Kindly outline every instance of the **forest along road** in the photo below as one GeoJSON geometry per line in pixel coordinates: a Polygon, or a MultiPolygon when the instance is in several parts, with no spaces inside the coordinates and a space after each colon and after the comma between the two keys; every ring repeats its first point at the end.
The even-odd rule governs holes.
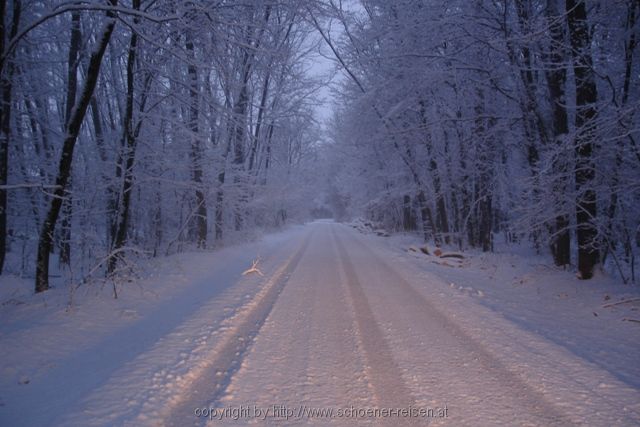
{"type": "MultiPolygon", "coordinates": [[[[272,424],[277,425],[489,425],[633,425],[639,421],[637,390],[622,390],[623,398],[609,391],[616,380],[541,338],[519,330],[503,319],[497,319],[486,334],[467,325],[477,323],[472,309],[449,307],[445,310],[438,306],[442,298],[432,301],[428,295],[444,285],[424,283],[415,273],[401,275],[402,267],[392,265],[389,249],[344,225],[328,222],[312,223],[295,252],[267,282],[262,296],[239,322],[210,365],[192,384],[189,391],[175,400],[160,417],[167,426],[272,424]],[[511,354],[495,355],[491,343],[507,340],[511,354]]],[[[146,421],[158,424],[158,418],[146,421]]]]}

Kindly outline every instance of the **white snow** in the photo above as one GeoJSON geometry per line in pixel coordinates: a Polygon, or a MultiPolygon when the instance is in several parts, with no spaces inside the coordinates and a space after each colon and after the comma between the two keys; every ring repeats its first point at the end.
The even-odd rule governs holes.
{"type": "MultiPolygon", "coordinates": [[[[30,294],[31,281],[2,276],[2,304],[0,308],[0,425],[142,426],[203,424],[210,415],[212,424],[345,425],[395,425],[399,418],[335,417],[337,410],[383,408],[447,408],[447,418],[429,418],[431,425],[632,425],[640,423],[640,370],[637,360],[640,348],[640,324],[623,319],[638,319],[638,290],[601,276],[591,281],[578,281],[571,272],[550,268],[548,260],[502,247],[496,254],[465,253],[465,260],[441,259],[406,249],[420,242],[413,236],[382,237],[363,233],[325,220],[268,236],[260,241],[215,251],[183,254],[148,261],[143,280],[122,285],[119,299],[114,301],[107,286],[85,285],[76,292],[71,306],[67,289],[56,289],[34,296],[30,294]],[[242,407],[263,410],[263,418],[234,413],[242,407]],[[258,257],[260,274],[244,274],[258,257]],[[309,415],[310,410],[333,410],[333,416],[309,415]],[[222,390],[209,391],[208,384],[222,386],[222,390]],[[193,389],[204,385],[204,397],[193,389]],[[625,299],[631,302],[608,306],[625,299]]],[[[420,426],[425,419],[401,419],[420,426]]]]}
{"type": "Polygon", "coordinates": [[[194,375],[193,371],[229,327],[234,314],[251,301],[260,290],[259,277],[240,275],[260,255],[262,270],[269,273],[290,252],[301,229],[297,226],[287,232],[269,236],[258,243],[237,246],[213,252],[185,253],[150,261],[143,281],[123,285],[118,300],[114,300],[108,287],[97,289],[89,285],[76,291],[73,307],[68,307],[68,291],[55,288],[43,294],[31,295],[32,281],[3,277],[3,295],[0,316],[0,367],[0,425],[109,425],[136,415],[151,402],[159,404],[171,398],[185,380],[194,375]]]}
{"type": "Polygon", "coordinates": [[[640,301],[640,289],[636,286],[624,284],[599,272],[593,280],[578,280],[574,271],[554,267],[550,256],[536,255],[531,248],[517,246],[498,245],[495,253],[465,252],[466,259],[459,263],[448,259],[453,266],[442,266],[432,257],[407,251],[407,246],[420,244],[415,236],[398,235],[389,239],[371,238],[395,253],[394,260],[411,260],[411,264],[419,269],[421,276],[431,279],[435,277],[450,284],[450,288],[455,288],[459,291],[450,295],[448,291],[440,290],[450,297],[463,294],[475,297],[477,302],[528,331],[536,333],[610,372],[620,380],[636,388],[640,387],[640,365],[633,354],[640,354],[640,301]]]}
{"type": "MultiPolygon", "coordinates": [[[[506,254],[480,255],[469,260],[466,267],[452,268],[432,263],[428,256],[406,256],[406,243],[416,239],[403,237],[387,239],[366,235],[367,247],[374,249],[419,292],[431,303],[431,309],[443,315],[447,322],[453,321],[455,333],[462,334],[471,349],[480,348],[480,356],[467,359],[463,351],[451,355],[452,364],[430,357],[427,366],[415,359],[415,351],[424,355],[433,354],[441,343],[440,337],[432,332],[432,327],[420,328],[419,318],[407,311],[379,310],[380,321],[390,325],[387,337],[397,351],[396,358],[405,368],[415,395],[424,394],[425,403],[434,397],[433,389],[425,391],[422,384],[429,381],[439,386],[440,398],[448,397],[450,410],[463,425],[481,425],[512,424],[502,411],[509,408],[509,396],[501,396],[491,392],[490,378],[482,381],[482,372],[499,367],[498,371],[506,371],[504,381],[532,391],[570,417],[560,420],[560,426],[568,421],[589,425],[633,425],[640,422],[640,395],[637,384],[638,376],[637,354],[640,349],[640,331],[637,324],[620,321],[624,315],[611,313],[596,317],[589,310],[603,305],[594,295],[608,294],[613,299],[628,297],[636,291],[628,286],[618,286],[602,277],[590,282],[577,281],[570,273],[549,269],[538,264],[539,259],[506,254]],[[508,276],[519,272],[534,284],[533,289],[513,288],[508,276]],[[464,376],[465,367],[482,365],[482,371],[464,376]],[[570,300],[554,298],[559,292],[573,295],[570,300]],[[411,347],[413,352],[400,351],[411,347]],[[502,268],[508,271],[498,276],[502,268]],[[564,336],[573,338],[563,342],[564,336]],[[401,316],[407,317],[403,324],[401,316]]],[[[516,405],[518,424],[549,425],[542,420],[526,419],[527,412],[516,405]]],[[[392,299],[390,287],[381,287],[379,291],[388,293],[378,298],[382,301],[392,299]]],[[[372,270],[366,278],[382,277],[377,269],[372,270]]],[[[451,351],[451,346],[446,344],[446,351],[451,351]]]]}

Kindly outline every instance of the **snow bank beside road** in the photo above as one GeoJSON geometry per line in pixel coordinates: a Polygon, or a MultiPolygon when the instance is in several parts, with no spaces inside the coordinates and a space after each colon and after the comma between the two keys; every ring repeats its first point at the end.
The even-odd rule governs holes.
{"type": "Polygon", "coordinates": [[[640,287],[623,284],[600,273],[589,281],[578,280],[573,272],[553,267],[551,260],[518,247],[500,249],[495,253],[468,252],[464,262],[443,264],[434,257],[406,250],[412,245],[420,245],[420,238],[407,235],[395,235],[390,238],[370,237],[394,252],[399,259],[405,260],[422,271],[439,278],[444,287],[439,291],[471,298],[527,330],[543,336],[580,357],[603,368],[620,380],[636,388],[640,388],[640,364],[637,360],[640,349],[640,324],[628,319],[640,320],[640,287]]]}
{"type": "Polygon", "coordinates": [[[256,275],[241,275],[259,255],[262,260],[260,266],[268,274],[298,242],[297,236],[306,232],[303,227],[295,227],[285,232],[270,235],[258,242],[231,247],[212,252],[185,253],[151,260],[144,266],[145,278],[122,287],[118,300],[114,300],[110,291],[89,285],[80,288],[74,298],[74,304],[69,310],[67,289],[58,288],[33,296],[27,288],[30,283],[13,280],[13,289],[0,308],[0,425],[54,425],[64,421],[72,424],[85,416],[82,426],[98,420],[102,425],[115,423],[134,414],[148,401],[170,393],[171,384],[175,384],[217,340],[224,330],[229,319],[259,292],[263,279],[256,275]],[[92,413],[94,406],[101,409],[92,413]]]}

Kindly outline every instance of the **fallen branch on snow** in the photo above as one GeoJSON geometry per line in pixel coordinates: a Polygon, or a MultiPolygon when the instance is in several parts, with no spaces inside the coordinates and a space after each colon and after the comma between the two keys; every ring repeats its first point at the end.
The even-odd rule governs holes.
{"type": "Polygon", "coordinates": [[[252,261],[252,265],[251,268],[248,269],[242,273],[243,276],[251,273],[255,273],[261,276],[265,276],[264,275],[258,268],[258,265],[260,258],[255,259],[257,260],[252,261]]]}
{"type": "Polygon", "coordinates": [[[440,258],[452,258],[461,259],[465,259],[465,258],[462,254],[456,253],[444,253],[440,255],[440,258]]]}
{"type": "Polygon", "coordinates": [[[614,306],[623,304],[628,303],[636,302],[640,301],[640,298],[632,298],[634,299],[629,299],[620,301],[613,303],[606,304],[601,307],[605,308],[609,308],[614,306]]]}

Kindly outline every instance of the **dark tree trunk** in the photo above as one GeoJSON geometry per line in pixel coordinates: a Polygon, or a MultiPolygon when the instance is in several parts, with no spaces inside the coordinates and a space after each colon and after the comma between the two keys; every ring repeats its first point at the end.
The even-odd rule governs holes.
{"type": "MultiPolygon", "coordinates": [[[[523,62],[520,75],[522,80],[525,94],[525,113],[530,124],[532,132],[537,134],[539,139],[539,143],[546,144],[548,137],[544,119],[543,119],[536,97],[536,92],[537,80],[533,64],[533,54],[529,46],[526,41],[532,31],[530,24],[532,21],[532,3],[528,0],[516,0],[516,9],[522,33],[525,40],[521,50],[521,56],[523,62]]],[[[537,157],[537,153],[530,153],[537,157]]],[[[538,151],[537,147],[532,150],[538,151]]]]}
{"type": "Polygon", "coordinates": [[[100,110],[98,106],[97,101],[95,96],[93,96],[90,102],[92,121],[94,128],[96,142],[96,146],[98,150],[99,155],[102,162],[107,162],[107,155],[105,147],[105,141],[101,118],[100,115],[100,110]]]}
{"type": "Polygon", "coordinates": [[[271,143],[273,138],[274,130],[275,126],[273,121],[271,121],[267,134],[265,152],[265,162],[264,173],[262,182],[262,185],[266,185],[267,181],[268,172],[271,165],[271,143]]]}
{"type": "Polygon", "coordinates": [[[493,219],[493,214],[492,197],[489,194],[480,200],[478,210],[480,215],[478,228],[479,240],[484,252],[492,251],[493,249],[492,229],[493,219]]]}
{"type": "Polygon", "coordinates": [[[639,12],[640,14],[640,0],[628,0],[628,4],[626,28],[628,32],[628,38],[625,43],[625,72],[621,105],[625,106],[627,103],[630,90],[630,86],[632,78],[633,56],[635,49],[637,45],[636,32],[635,30],[639,12]]]}
{"type": "Polygon", "coordinates": [[[426,115],[426,103],[423,100],[419,101],[421,118],[422,124],[424,128],[423,130],[426,134],[424,139],[424,143],[429,159],[429,172],[432,177],[436,202],[436,216],[434,234],[437,238],[440,245],[443,242],[442,235],[444,235],[444,242],[449,244],[449,228],[447,215],[444,197],[442,189],[440,173],[437,163],[435,159],[429,134],[428,121],[426,115]]]}
{"type": "Polygon", "coordinates": [[[240,230],[243,226],[244,219],[242,213],[243,208],[246,203],[246,189],[243,184],[247,184],[243,176],[244,171],[246,134],[247,119],[247,115],[249,104],[249,86],[254,64],[255,51],[260,47],[265,28],[270,18],[271,12],[271,5],[266,5],[263,20],[264,26],[261,26],[257,35],[254,40],[253,27],[247,27],[248,43],[249,48],[245,48],[243,55],[242,66],[242,78],[240,91],[238,96],[238,100],[233,110],[234,114],[235,125],[233,135],[234,158],[233,162],[236,175],[234,178],[235,184],[239,186],[240,195],[239,204],[236,208],[235,219],[235,229],[240,230]]]}
{"type": "Polygon", "coordinates": [[[225,166],[223,165],[223,169],[219,172],[218,177],[218,183],[219,187],[216,193],[215,223],[215,238],[216,242],[221,240],[223,236],[223,217],[224,211],[223,207],[224,197],[224,191],[222,187],[225,181],[225,166]]]}
{"type": "MultiPolygon", "coordinates": [[[[640,9],[640,0],[628,0],[626,26],[625,26],[628,36],[624,46],[625,60],[625,70],[622,94],[619,106],[621,110],[621,118],[624,114],[624,110],[627,105],[632,76],[633,62],[633,54],[637,44],[635,27],[637,22],[637,14],[636,9],[640,9]]],[[[618,207],[618,186],[620,181],[619,172],[623,162],[624,144],[622,140],[618,140],[616,149],[615,162],[616,167],[612,174],[611,193],[607,210],[607,245],[604,250],[603,259],[603,263],[605,262],[608,252],[615,250],[617,242],[616,236],[614,236],[614,221],[618,207]]],[[[624,130],[629,129],[629,123],[625,123],[625,120],[619,119],[619,123],[624,130]]],[[[633,132],[627,132],[633,146],[634,145],[633,132]]]]}
{"type": "Polygon", "coordinates": [[[60,225],[59,245],[60,251],[59,262],[60,266],[71,266],[71,234],[73,210],[73,195],[71,191],[72,181],[70,177],[68,184],[68,188],[66,192],[61,210],[62,214],[62,217],[60,225]]]}
{"type": "Polygon", "coordinates": [[[433,217],[426,198],[424,191],[420,190],[417,195],[417,199],[421,218],[422,229],[424,241],[427,242],[432,237],[436,245],[441,245],[441,242],[435,230],[433,217]]]}
{"type": "Polygon", "coordinates": [[[597,240],[598,234],[595,222],[597,215],[597,203],[595,189],[595,167],[593,157],[595,134],[595,127],[597,92],[592,57],[590,52],[591,38],[588,27],[586,6],[584,0],[566,0],[567,20],[572,50],[574,71],[576,86],[576,125],[575,148],[576,157],[575,174],[577,195],[576,200],[576,210],[578,253],[578,268],[581,279],[590,279],[593,275],[593,270],[599,259],[599,244],[597,240]]]}
{"type": "Polygon", "coordinates": [[[224,187],[226,176],[226,161],[230,151],[230,144],[227,145],[223,154],[221,169],[218,175],[218,189],[216,193],[215,225],[215,240],[220,241],[223,237],[224,205],[223,207],[224,199],[224,187]]]}
{"type": "Polygon", "coordinates": [[[208,226],[207,223],[207,210],[205,194],[203,189],[202,150],[200,140],[198,133],[199,103],[198,90],[198,77],[197,68],[195,64],[194,45],[189,31],[186,32],[186,47],[190,60],[188,67],[188,74],[190,82],[189,90],[190,100],[190,104],[188,122],[188,126],[191,132],[191,154],[193,166],[192,171],[193,179],[196,189],[195,193],[196,203],[196,232],[197,246],[200,248],[206,248],[208,226]]]}
{"type": "Polygon", "coordinates": [[[155,240],[154,247],[154,257],[155,257],[162,244],[163,238],[163,228],[162,201],[162,196],[160,191],[158,190],[155,197],[156,205],[154,212],[153,221],[152,221],[154,233],[155,240]]]}
{"type": "MultiPolygon", "coordinates": [[[[529,39],[532,32],[531,26],[533,11],[533,7],[530,0],[516,0],[514,4],[518,20],[520,34],[515,42],[508,25],[508,9],[512,4],[508,2],[504,3],[503,29],[507,43],[509,59],[514,66],[518,67],[523,90],[518,102],[523,116],[523,125],[527,146],[527,158],[532,174],[533,186],[532,190],[533,198],[533,203],[541,203],[540,178],[540,171],[539,164],[541,147],[548,143],[548,137],[545,122],[542,116],[536,94],[538,80],[537,73],[534,69],[534,56],[529,39]]],[[[531,234],[536,251],[540,251],[540,230],[534,229],[531,234]]],[[[547,227],[553,228],[552,224],[547,227]]]]}
{"type": "Polygon", "coordinates": [[[243,63],[243,77],[242,86],[239,93],[238,101],[233,110],[233,119],[235,123],[232,136],[232,141],[234,153],[233,162],[235,176],[234,181],[240,192],[240,203],[236,208],[236,212],[234,216],[236,230],[241,230],[243,223],[243,217],[241,211],[241,207],[244,203],[244,189],[242,173],[244,172],[245,149],[247,109],[249,101],[249,81],[251,74],[251,66],[249,53],[245,52],[243,63]]]}
{"type": "MultiPolygon", "coordinates": [[[[220,167],[217,178],[218,182],[218,186],[216,194],[215,221],[215,239],[218,243],[223,237],[224,227],[223,229],[224,215],[224,200],[225,196],[224,191],[224,187],[226,176],[227,160],[231,150],[231,139],[229,139],[222,153],[222,157],[220,167]]],[[[229,92],[225,92],[225,106],[230,109],[232,104],[231,101],[231,97],[229,92]]],[[[234,123],[227,123],[227,132],[233,132],[234,123]]]]}
{"type": "Polygon", "coordinates": [[[412,231],[416,229],[416,221],[412,207],[412,204],[410,195],[404,195],[403,200],[403,229],[406,231],[412,231]]]}
{"type": "MultiPolygon", "coordinates": [[[[122,128],[122,134],[121,154],[118,159],[117,169],[122,177],[122,187],[117,197],[118,203],[112,220],[114,227],[112,246],[112,255],[109,259],[107,269],[109,274],[113,273],[118,261],[124,256],[118,251],[125,246],[127,240],[131,195],[133,184],[133,170],[137,141],[137,133],[134,129],[133,122],[133,113],[134,105],[136,63],[138,36],[135,30],[132,30],[127,58],[126,75],[126,81],[127,87],[125,109],[122,128]]],[[[135,11],[140,9],[140,0],[133,0],[132,5],[135,11]]],[[[134,23],[138,22],[139,18],[134,18],[134,23]]]]}
{"type": "MultiPolygon", "coordinates": [[[[70,45],[68,55],[67,89],[65,111],[65,121],[63,129],[67,129],[73,107],[76,101],[77,89],[78,81],[77,80],[79,56],[81,47],[80,13],[75,10],[72,14],[70,45]]],[[[68,185],[68,190],[62,206],[62,216],[60,238],[60,256],[59,261],[61,265],[70,266],[71,260],[71,233],[73,209],[72,180],[70,179],[68,185]]]]}
{"type": "MultiPolygon", "coordinates": [[[[49,258],[52,246],[54,231],[71,172],[74,147],[88,106],[96,85],[103,56],[112,34],[115,24],[115,12],[107,11],[108,21],[98,43],[96,51],[91,55],[86,77],[80,97],[76,103],[69,120],[62,148],[56,181],[56,187],[46,216],[40,234],[37,253],[35,285],[35,293],[49,289],[49,258]]],[[[117,6],[117,0],[110,0],[110,5],[117,6]]]]}
{"type": "Polygon", "coordinates": [[[248,169],[251,173],[254,168],[256,156],[258,151],[260,134],[262,126],[264,113],[266,109],[266,105],[268,97],[270,80],[270,72],[267,72],[263,85],[260,104],[255,130],[250,151],[249,161],[248,165],[248,169]]]}
{"type": "Polygon", "coordinates": [[[11,26],[7,34],[5,20],[7,17],[6,1],[0,1],[0,55],[6,56],[2,63],[0,70],[0,192],[0,275],[3,271],[7,248],[7,190],[4,186],[8,184],[8,167],[9,149],[11,133],[12,84],[15,67],[12,61],[14,55],[5,52],[6,42],[14,38],[18,30],[21,12],[21,1],[14,0],[13,5],[11,26]],[[4,38],[6,34],[9,38],[4,38]]]}
{"type": "MultiPolygon", "coordinates": [[[[565,55],[563,47],[565,43],[565,36],[562,21],[557,9],[557,0],[547,0],[546,14],[549,23],[550,45],[547,57],[548,63],[546,73],[546,79],[552,107],[552,127],[555,144],[560,145],[565,143],[564,139],[568,133],[568,117],[565,105],[566,101],[565,88],[566,80],[565,55]]],[[[570,264],[571,239],[569,227],[570,223],[568,214],[563,213],[556,216],[555,224],[550,225],[552,237],[551,244],[551,250],[555,265],[562,266],[570,264]]],[[[566,159],[555,158],[553,164],[554,183],[553,194],[562,198],[567,192],[567,185],[566,178],[568,166],[566,159]]]]}
{"type": "Polygon", "coordinates": [[[474,133],[481,143],[478,150],[476,167],[478,171],[475,184],[475,219],[476,223],[474,227],[475,235],[475,241],[481,246],[483,251],[491,251],[493,248],[492,230],[493,218],[493,191],[491,182],[493,175],[493,169],[492,158],[489,157],[489,153],[494,153],[495,151],[493,140],[490,130],[494,124],[491,120],[487,120],[482,117],[485,113],[485,98],[484,93],[481,89],[477,89],[478,100],[474,110],[476,114],[474,133]]]}
{"type": "MultiPolygon", "coordinates": [[[[444,243],[449,244],[450,242],[449,227],[449,223],[446,209],[445,200],[443,195],[441,192],[437,195],[436,206],[436,223],[439,231],[443,237],[444,243]]],[[[438,182],[438,186],[440,189],[440,182],[438,182]]]]}

